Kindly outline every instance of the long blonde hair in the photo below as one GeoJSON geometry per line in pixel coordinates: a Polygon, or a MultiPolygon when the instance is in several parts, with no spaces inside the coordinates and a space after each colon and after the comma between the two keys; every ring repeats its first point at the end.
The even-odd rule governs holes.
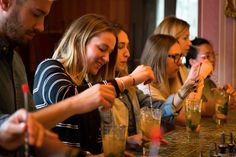
{"type": "Polygon", "coordinates": [[[171,47],[176,43],[178,43],[177,39],[169,35],[159,34],[154,35],[156,34],[150,36],[147,40],[142,53],[141,60],[141,64],[143,64],[151,67],[153,71],[155,76],[155,80],[153,81],[152,85],[159,89],[163,94],[164,96],[168,96],[170,94],[170,90],[168,77],[167,72],[167,64],[168,52],[171,47]]]}
{"type": "Polygon", "coordinates": [[[176,38],[177,39],[179,39],[181,35],[182,35],[184,31],[189,30],[190,26],[187,22],[181,19],[177,18],[173,16],[167,16],[156,28],[154,32],[154,34],[163,34],[170,35],[176,38]]]}
{"type": "MultiPolygon", "coordinates": [[[[87,14],[74,21],[66,31],[63,36],[54,53],[52,57],[54,59],[56,59],[62,63],[66,70],[66,71],[77,84],[80,84],[85,77],[86,77],[87,69],[86,46],[92,38],[98,35],[103,32],[109,32],[113,33],[116,38],[112,23],[106,19],[102,16],[95,14],[87,14]]],[[[114,48],[114,52],[111,53],[109,57],[109,63],[105,64],[98,72],[96,76],[89,77],[93,81],[97,81],[103,79],[111,79],[113,74],[116,60],[116,54],[117,56],[116,48],[114,48]]]]}

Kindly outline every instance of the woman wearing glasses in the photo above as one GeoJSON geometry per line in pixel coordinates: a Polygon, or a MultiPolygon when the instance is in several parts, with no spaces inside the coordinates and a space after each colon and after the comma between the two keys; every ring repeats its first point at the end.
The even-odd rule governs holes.
{"type": "MultiPolygon", "coordinates": [[[[157,26],[154,32],[154,34],[163,34],[170,35],[174,37],[178,40],[181,50],[181,52],[184,58],[186,56],[190,48],[191,44],[191,42],[189,38],[190,34],[189,30],[190,26],[187,22],[181,19],[177,18],[173,16],[168,16],[157,26]]],[[[183,82],[187,79],[188,75],[188,70],[183,64],[179,66],[178,77],[176,77],[174,81],[176,85],[175,86],[174,92],[178,91],[183,84],[183,82]]]]}
{"type": "MultiPolygon", "coordinates": [[[[186,63],[185,65],[189,68],[191,68],[191,64],[195,62],[200,62],[204,60],[208,60],[210,62],[207,64],[211,64],[213,67],[213,71],[216,63],[215,54],[212,44],[206,39],[196,37],[193,41],[192,39],[192,43],[195,47],[191,47],[186,57],[186,63]]],[[[206,78],[204,81],[204,85],[202,97],[203,103],[202,110],[201,114],[204,116],[211,116],[215,114],[215,105],[214,94],[213,89],[218,87],[217,86],[216,84],[211,78],[212,73],[210,73],[206,78]]],[[[231,98],[229,103],[228,101],[228,104],[232,104],[236,102],[236,92],[230,84],[227,84],[223,86],[223,87],[227,93],[231,98]]]]}
{"type": "MultiPolygon", "coordinates": [[[[178,42],[181,50],[180,51],[184,58],[187,54],[190,48],[191,44],[191,42],[189,38],[190,34],[189,30],[190,26],[187,22],[181,19],[177,18],[173,16],[168,16],[157,26],[154,32],[154,34],[163,34],[170,35],[177,39],[178,42]]],[[[178,69],[177,76],[171,79],[171,83],[172,85],[170,89],[171,93],[180,93],[179,96],[184,100],[187,96],[188,94],[185,95],[183,90],[184,84],[187,80],[188,77],[189,79],[189,72],[186,66],[182,64],[182,62],[178,63],[180,64],[178,69]]],[[[199,78],[203,79],[208,75],[210,71],[203,68],[199,69],[198,65],[197,67],[196,65],[196,69],[191,71],[200,71],[196,74],[198,74],[195,78],[195,80],[198,80],[199,78]]],[[[203,84],[203,80],[200,80],[198,84],[198,89],[196,93],[195,91],[195,95],[199,98],[201,97],[202,93],[203,84]]],[[[184,118],[180,114],[177,118],[177,122],[178,121],[182,122],[184,118]]],[[[180,58],[182,57],[175,57],[176,59],[180,58]]]]}
{"type": "Polygon", "coordinates": [[[151,66],[152,70],[154,71],[155,79],[150,85],[144,85],[142,84],[138,86],[145,93],[149,93],[149,89],[153,97],[159,100],[165,101],[165,104],[170,104],[172,111],[172,115],[179,112],[183,114],[179,114],[177,121],[181,122],[181,124],[184,122],[184,112],[182,112],[182,108],[184,99],[189,95],[189,93],[197,89],[198,85],[198,72],[199,64],[194,65],[190,71],[188,76],[186,80],[181,87],[176,93],[173,89],[175,89],[176,85],[174,81],[178,76],[179,68],[182,64],[182,57],[181,48],[179,43],[177,39],[169,35],[157,34],[158,35],[153,35],[148,38],[145,45],[141,58],[141,64],[151,66]]]}

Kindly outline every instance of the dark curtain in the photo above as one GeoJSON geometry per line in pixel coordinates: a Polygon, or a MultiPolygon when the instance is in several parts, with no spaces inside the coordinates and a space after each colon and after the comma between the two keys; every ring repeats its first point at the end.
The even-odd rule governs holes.
{"type": "Polygon", "coordinates": [[[143,47],[148,36],[154,31],[156,23],[156,0],[132,0],[131,11],[131,26],[130,30],[131,30],[130,34],[131,52],[130,69],[132,69],[138,65],[139,63],[142,52],[143,47]]]}
{"type": "MultiPolygon", "coordinates": [[[[130,33],[131,53],[130,61],[129,66],[130,64],[130,70],[132,70],[140,63],[140,59],[142,52],[143,48],[147,38],[152,34],[156,26],[156,22],[157,2],[159,0],[132,0],[131,11],[130,33]]],[[[165,9],[164,15],[167,16],[171,15],[175,15],[176,7],[176,0],[165,0],[165,9]]]]}
{"type": "Polygon", "coordinates": [[[165,0],[165,4],[164,15],[165,16],[175,15],[176,9],[176,0],[165,0]]]}

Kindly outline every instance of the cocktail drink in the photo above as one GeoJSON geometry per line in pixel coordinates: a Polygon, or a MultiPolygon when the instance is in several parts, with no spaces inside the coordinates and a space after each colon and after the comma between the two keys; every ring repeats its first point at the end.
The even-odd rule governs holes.
{"type": "Polygon", "coordinates": [[[194,132],[199,132],[200,128],[201,112],[201,100],[193,99],[188,99],[186,100],[185,109],[186,109],[185,116],[185,120],[186,128],[189,133],[194,132]]]}
{"type": "Polygon", "coordinates": [[[157,109],[145,107],[141,109],[140,116],[140,125],[143,137],[143,155],[147,155],[149,150],[149,142],[150,142],[153,135],[158,134],[160,133],[160,129],[161,117],[162,114],[160,109],[157,109]]]}
{"type": "Polygon", "coordinates": [[[219,125],[225,124],[227,121],[227,117],[228,105],[226,103],[216,102],[215,107],[215,114],[216,124],[219,125]]]}
{"type": "Polygon", "coordinates": [[[105,125],[104,127],[103,125],[102,136],[103,148],[104,156],[107,157],[124,157],[125,146],[126,144],[126,131],[127,127],[125,126],[117,126],[105,125]]]}
{"type": "Polygon", "coordinates": [[[214,92],[215,108],[215,117],[217,125],[221,125],[227,122],[228,105],[229,97],[229,96],[223,88],[216,88],[212,91],[214,92]]]}
{"type": "Polygon", "coordinates": [[[161,119],[157,118],[150,113],[144,113],[146,114],[141,116],[143,117],[140,120],[140,125],[142,132],[143,136],[146,140],[150,140],[151,139],[151,135],[152,131],[157,130],[157,131],[160,130],[160,125],[161,119]]]}
{"type": "Polygon", "coordinates": [[[189,110],[186,114],[186,123],[187,131],[197,131],[199,128],[199,126],[201,118],[201,112],[200,112],[197,110],[189,110]]]}

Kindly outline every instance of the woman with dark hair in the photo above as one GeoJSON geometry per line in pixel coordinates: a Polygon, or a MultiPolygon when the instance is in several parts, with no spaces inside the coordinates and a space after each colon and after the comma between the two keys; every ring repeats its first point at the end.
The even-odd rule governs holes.
{"type": "MultiPolygon", "coordinates": [[[[216,61],[215,57],[215,53],[213,50],[212,44],[206,39],[202,38],[195,38],[192,42],[193,46],[188,53],[186,57],[187,61],[186,63],[189,63],[185,66],[191,67],[191,64],[193,64],[193,62],[200,62],[207,59],[212,65],[214,70],[215,65],[215,61],[216,61]]],[[[202,108],[202,115],[205,116],[210,116],[214,115],[215,111],[215,102],[213,93],[213,89],[216,88],[217,88],[217,86],[214,81],[210,78],[212,73],[210,73],[206,78],[204,81],[204,86],[202,96],[203,104],[204,104],[202,108]]],[[[228,84],[223,87],[230,96],[231,94],[232,99],[231,99],[233,103],[234,101],[235,103],[236,93],[233,88],[230,84],[228,84]]]]}

